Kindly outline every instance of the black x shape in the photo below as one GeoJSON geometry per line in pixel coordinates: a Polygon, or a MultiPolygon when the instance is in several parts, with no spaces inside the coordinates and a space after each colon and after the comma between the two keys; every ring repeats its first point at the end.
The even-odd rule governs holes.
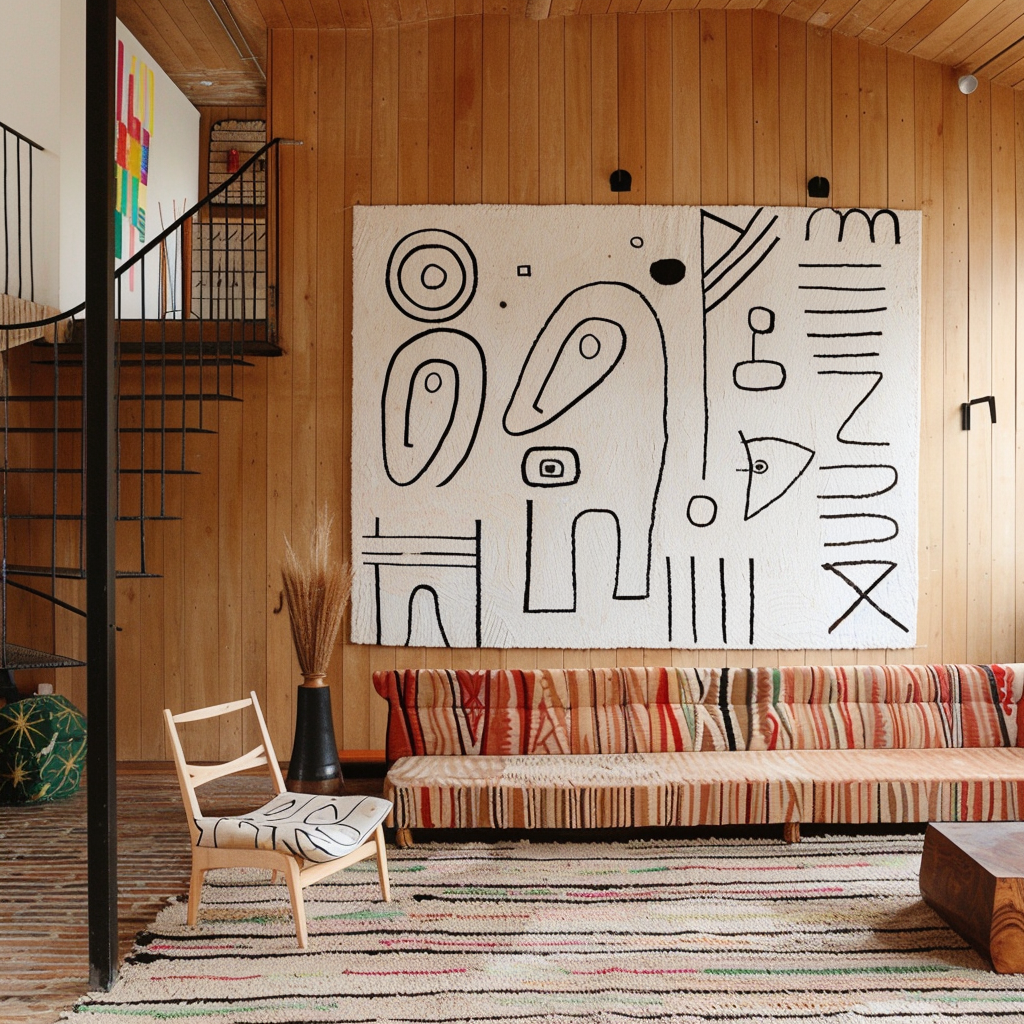
{"type": "Polygon", "coordinates": [[[823,564],[822,568],[835,574],[852,588],[859,596],[848,608],[828,629],[829,633],[833,632],[862,602],[866,602],[880,614],[904,631],[909,633],[909,629],[868,596],[896,567],[898,563],[887,560],[852,560],[823,564]],[[849,567],[862,565],[878,565],[886,567],[868,588],[863,589],[840,570],[838,566],[849,567]]]}

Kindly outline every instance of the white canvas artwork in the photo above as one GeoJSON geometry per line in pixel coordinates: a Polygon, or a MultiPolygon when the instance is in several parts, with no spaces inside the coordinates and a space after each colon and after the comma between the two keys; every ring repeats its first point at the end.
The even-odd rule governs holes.
{"type": "Polygon", "coordinates": [[[416,646],[582,648],[902,648],[914,646],[916,629],[921,217],[917,211],[621,206],[436,206],[358,207],[354,210],[352,460],[353,642],[416,646]]]}

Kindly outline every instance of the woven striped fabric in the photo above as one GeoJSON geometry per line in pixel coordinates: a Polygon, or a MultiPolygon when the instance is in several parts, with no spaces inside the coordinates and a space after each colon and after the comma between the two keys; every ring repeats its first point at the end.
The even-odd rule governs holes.
{"type": "Polygon", "coordinates": [[[597,828],[756,824],[792,821],[859,824],[949,820],[1018,820],[1024,810],[1024,748],[817,751],[813,750],[530,756],[430,756],[402,758],[388,772],[385,794],[394,803],[397,826],[417,828],[597,828]]]}
{"type": "Polygon", "coordinates": [[[1024,742],[1024,730],[1017,731],[1024,701],[1024,665],[952,666],[838,666],[738,669],[645,667],[578,670],[481,671],[411,670],[374,673],[374,687],[389,703],[387,755],[390,762],[409,755],[613,754],[703,751],[748,751],[1012,747],[1024,742]]]}

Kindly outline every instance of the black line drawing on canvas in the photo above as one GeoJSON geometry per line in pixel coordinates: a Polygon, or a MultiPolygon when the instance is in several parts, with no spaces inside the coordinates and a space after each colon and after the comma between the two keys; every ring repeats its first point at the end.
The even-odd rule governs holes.
{"type": "Polygon", "coordinates": [[[696,561],[695,556],[690,556],[690,563],[691,606],[691,623],[693,644],[696,646],[698,642],[697,615],[697,595],[696,572],[696,561]]]}
{"type": "Polygon", "coordinates": [[[646,296],[628,284],[604,281],[581,286],[568,293],[545,321],[523,363],[502,421],[505,431],[513,437],[543,433],[543,451],[572,451],[573,466],[558,456],[539,455],[534,475],[527,477],[531,448],[523,458],[523,481],[529,486],[542,487],[527,503],[527,561],[523,607],[525,612],[566,612],[577,608],[575,560],[576,533],[580,517],[590,512],[607,513],[615,520],[617,534],[615,600],[637,600],[649,598],[654,524],[668,438],[667,413],[667,357],[662,324],[646,296]],[[560,461],[565,475],[575,477],[572,489],[544,488],[545,468],[557,474],[560,461]],[[651,399],[639,404],[634,399],[639,390],[651,399]],[[623,409],[624,416],[608,416],[608,409],[623,409]],[[614,489],[606,486],[608,478],[617,481],[614,489]]]}
{"type": "Polygon", "coordinates": [[[388,294],[395,306],[408,317],[423,322],[446,322],[459,316],[472,301],[477,288],[478,276],[476,257],[465,241],[451,232],[440,229],[425,229],[406,234],[392,249],[386,268],[386,285],[388,294]]]}
{"type": "Polygon", "coordinates": [[[700,528],[710,526],[716,520],[718,509],[717,502],[708,495],[697,494],[690,497],[686,510],[686,516],[691,525],[700,528]]]}
{"type": "Polygon", "coordinates": [[[755,305],[748,310],[748,325],[751,331],[751,346],[750,359],[736,363],[733,368],[733,381],[736,388],[746,391],[771,391],[781,389],[785,384],[787,375],[785,367],[780,361],[759,359],[757,355],[757,339],[775,331],[775,312],[769,308],[755,305]]]}
{"type": "Polygon", "coordinates": [[[395,351],[388,364],[381,397],[381,437],[383,461],[388,478],[402,488],[416,482],[434,466],[432,477],[440,477],[435,486],[442,487],[453,479],[468,459],[477,438],[486,398],[486,361],[482,348],[471,335],[452,329],[437,328],[428,330],[408,340],[395,351]]]}
{"type": "Polygon", "coordinates": [[[824,563],[821,568],[833,573],[850,587],[858,595],[854,602],[827,628],[830,634],[863,603],[867,603],[881,615],[909,634],[909,629],[875,601],[870,595],[897,567],[896,561],[865,559],[824,563]],[[877,574],[873,580],[863,586],[854,581],[843,569],[848,570],[864,566],[885,566],[883,570],[877,574]]]}
{"type": "Polygon", "coordinates": [[[771,233],[778,220],[778,215],[768,215],[763,208],[758,208],[744,226],[739,225],[702,209],[700,223],[703,313],[702,318],[703,344],[703,401],[704,411],[702,469],[701,479],[706,481],[710,420],[708,385],[708,314],[730,296],[765,260],[780,240],[780,235],[771,233]]]}
{"type": "Polygon", "coordinates": [[[363,564],[374,568],[376,622],[376,644],[394,646],[408,646],[413,632],[414,599],[421,590],[433,595],[437,626],[447,646],[482,647],[482,565],[481,560],[482,520],[474,520],[474,533],[466,535],[383,534],[379,517],[375,519],[374,533],[362,535],[361,555],[363,564]],[[446,631],[442,618],[443,596],[461,595],[462,600],[454,601],[445,613],[450,627],[446,631]],[[388,586],[381,585],[386,575],[388,586]]]}
{"type": "Polygon", "coordinates": [[[719,557],[719,572],[721,603],[721,631],[723,644],[728,644],[727,625],[727,592],[725,568],[725,557],[719,557]]]}
{"type": "Polygon", "coordinates": [[[522,481],[532,487],[559,487],[570,486],[578,482],[580,475],[580,463],[579,454],[572,447],[530,447],[524,455],[521,466],[522,481]]]}
{"type": "Polygon", "coordinates": [[[748,466],[738,471],[748,473],[744,520],[752,519],[786,494],[807,469],[815,455],[814,450],[797,442],[775,437],[762,437],[748,438],[740,431],[739,436],[745,450],[748,466]]]}
{"type": "Polygon", "coordinates": [[[892,209],[879,209],[873,214],[869,215],[865,209],[855,208],[843,210],[826,207],[818,207],[811,212],[806,221],[804,240],[809,242],[812,223],[817,215],[824,213],[834,213],[838,218],[838,227],[837,242],[843,242],[848,221],[852,218],[858,223],[856,215],[862,218],[868,229],[868,236],[871,243],[876,243],[876,227],[880,218],[886,217],[890,219],[893,232],[893,243],[899,245],[901,241],[899,217],[892,209]]]}
{"type": "MultiPolygon", "coordinates": [[[[577,513],[568,525],[565,549],[561,550],[549,546],[539,555],[536,541],[537,529],[534,509],[535,499],[528,499],[526,503],[526,552],[523,612],[530,614],[548,614],[575,613],[578,607],[577,558],[577,539],[580,520],[589,515],[609,515],[614,522],[617,536],[614,586],[612,596],[616,600],[646,600],[650,593],[624,593],[628,586],[623,580],[625,569],[623,524],[617,511],[609,508],[588,508],[577,513]],[[561,565],[556,565],[552,574],[544,555],[550,556],[556,550],[561,561],[568,563],[568,571],[561,565]],[[538,569],[555,580],[546,587],[535,586],[538,569]],[[561,586],[564,576],[568,585],[561,586]],[[537,604],[538,600],[545,600],[545,604],[537,604]]],[[[641,552],[637,549],[630,553],[634,560],[634,568],[639,566],[641,552]]],[[[649,568],[648,564],[647,585],[649,591],[649,568]]],[[[633,584],[640,584],[637,578],[633,584]]]]}
{"type": "Polygon", "coordinates": [[[749,586],[749,628],[748,643],[752,646],[754,643],[755,621],[755,561],[753,557],[748,558],[749,586]]]}
{"type": "Polygon", "coordinates": [[[871,470],[881,470],[891,472],[891,480],[878,489],[849,493],[824,493],[816,495],[820,499],[826,500],[841,499],[863,499],[880,496],[894,489],[898,483],[899,475],[897,468],[891,464],[834,464],[819,466],[819,471],[831,473],[849,471],[857,472],[871,470]]]}
{"type": "Polygon", "coordinates": [[[851,445],[870,446],[890,446],[890,441],[875,441],[855,440],[843,436],[843,431],[861,408],[868,400],[881,383],[884,377],[883,372],[878,370],[817,370],[819,376],[860,376],[875,377],[874,382],[839,427],[835,436],[840,443],[851,445]]]}
{"type": "Polygon", "coordinates": [[[822,546],[827,547],[854,546],[856,545],[882,543],[893,540],[899,535],[899,524],[893,517],[878,513],[859,513],[844,513],[822,514],[818,517],[823,521],[861,519],[883,520],[891,524],[892,531],[884,536],[860,538],[841,541],[825,541],[822,546]]]}
{"type": "Polygon", "coordinates": [[[441,612],[440,601],[436,588],[426,584],[419,584],[411,591],[408,601],[408,627],[404,646],[411,646],[414,627],[414,607],[417,596],[421,593],[425,593],[431,596],[433,600],[433,610],[435,621],[445,647],[452,647],[445,632],[441,612]]]}
{"type": "Polygon", "coordinates": [[[671,557],[666,555],[666,576],[667,598],[667,625],[668,641],[671,646],[673,639],[673,601],[672,580],[671,557]]]}

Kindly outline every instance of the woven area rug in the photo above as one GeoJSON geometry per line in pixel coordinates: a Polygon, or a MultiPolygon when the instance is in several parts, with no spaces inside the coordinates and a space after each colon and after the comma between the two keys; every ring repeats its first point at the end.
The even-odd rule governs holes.
{"type": "Polygon", "coordinates": [[[210,873],[199,928],[187,928],[183,900],[165,909],[139,944],[111,993],[89,995],[75,1010],[95,1021],[260,1022],[478,1021],[525,1024],[636,1021],[811,1021],[1024,1022],[1024,976],[998,976],[919,899],[920,836],[811,838],[791,847],[774,840],[662,841],[588,845],[511,843],[424,846],[390,852],[393,902],[380,903],[374,862],[364,862],[306,890],[311,949],[298,952],[283,885],[270,886],[268,875],[239,871],[210,873]]]}

